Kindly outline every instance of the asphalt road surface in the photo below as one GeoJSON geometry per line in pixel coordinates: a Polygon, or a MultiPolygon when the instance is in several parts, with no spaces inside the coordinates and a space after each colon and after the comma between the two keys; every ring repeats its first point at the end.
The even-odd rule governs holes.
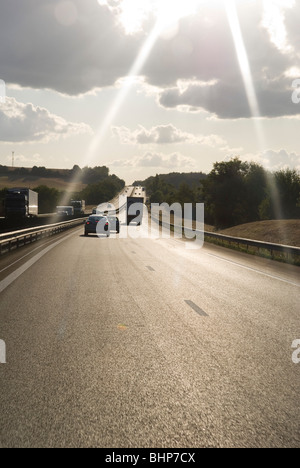
{"type": "Polygon", "coordinates": [[[6,343],[6,364],[0,364],[0,447],[170,447],[175,448],[198,447],[300,447],[300,411],[299,407],[300,367],[292,362],[292,342],[300,337],[299,299],[300,285],[299,269],[208,245],[199,251],[187,250],[181,240],[145,239],[111,239],[82,236],[84,229],[77,229],[44,242],[28,247],[0,259],[0,339],[6,343]]]}

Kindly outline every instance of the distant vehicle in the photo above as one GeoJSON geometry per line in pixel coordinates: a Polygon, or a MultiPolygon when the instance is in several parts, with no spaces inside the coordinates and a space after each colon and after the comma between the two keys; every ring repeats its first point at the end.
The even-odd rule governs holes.
{"type": "Polygon", "coordinates": [[[74,207],[72,206],[58,206],[56,209],[56,211],[57,215],[61,216],[70,217],[74,216],[74,207]]]}
{"type": "Polygon", "coordinates": [[[127,225],[129,226],[131,222],[135,220],[138,217],[140,217],[140,222],[137,222],[138,227],[141,223],[141,220],[143,216],[144,198],[145,197],[127,197],[127,225]],[[136,210],[132,213],[133,209],[132,206],[136,204],[138,204],[136,210]]]}
{"type": "Polygon", "coordinates": [[[62,217],[66,217],[68,216],[68,212],[67,211],[59,210],[58,210],[56,214],[58,214],[56,215],[62,217]]]}
{"type": "Polygon", "coordinates": [[[26,188],[15,188],[7,190],[5,199],[4,204],[5,218],[30,218],[38,216],[38,193],[26,188]]]}
{"type": "Polygon", "coordinates": [[[85,236],[87,236],[90,234],[102,234],[107,236],[105,237],[110,237],[110,224],[107,217],[99,215],[91,215],[87,220],[85,224],[85,236]]]}
{"type": "Polygon", "coordinates": [[[108,216],[107,218],[109,222],[110,226],[110,231],[114,231],[118,233],[119,235],[120,231],[120,222],[118,217],[114,216],[108,216]]]}
{"type": "Polygon", "coordinates": [[[71,202],[71,206],[73,206],[74,210],[74,215],[77,216],[81,216],[85,214],[85,209],[86,207],[85,200],[75,201],[77,200],[72,200],[71,202]]]}

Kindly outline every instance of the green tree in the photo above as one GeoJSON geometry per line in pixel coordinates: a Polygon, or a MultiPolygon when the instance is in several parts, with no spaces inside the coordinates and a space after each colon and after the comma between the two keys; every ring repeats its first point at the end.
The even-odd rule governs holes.
{"type": "Polygon", "coordinates": [[[61,197],[61,192],[53,188],[49,188],[49,187],[43,185],[38,187],[34,189],[39,195],[39,213],[41,214],[52,213],[56,211],[56,207],[58,204],[61,197]]]}
{"type": "Polygon", "coordinates": [[[300,216],[300,210],[298,206],[299,195],[300,191],[300,174],[297,170],[285,169],[287,170],[282,170],[275,173],[275,182],[278,192],[281,204],[282,213],[284,218],[288,219],[297,218],[300,216]]]}
{"type": "Polygon", "coordinates": [[[165,196],[162,191],[158,189],[150,196],[150,203],[158,203],[160,204],[164,202],[165,200],[165,196]]]}
{"type": "Polygon", "coordinates": [[[177,201],[177,202],[181,203],[182,207],[185,203],[190,203],[194,204],[196,200],[196,196],[194,191],[187,183],[183,182],[180,186],[178,191],[176,195],[177,201]]]}
{"type": "Polygon", "coordinates": [[[206,180],[203,181],[203,193],[206,206],[206,218],[208,222],[220,228],[224,228],[259,220],[263,209],[261,205],[266,196],[267,184],[267,174],[263,167],[254,163],[242,162],[238,157],[228,162],[217,162],[206,180]]]}
{"type": "Polygon", "coordinates": [[[268,185],[268,174],[263,167],[255,163],[250,163],[247,171],[245,175],[245,179],[247,194],[247,222],[252,222],[260,220],[260,208],[262,204],[266,197],[266,193],[268,185]]]}
{"type": "Polygon", "coordinates": [[[228,162],[215,163],[214,167],[212,171],[204,182],[204,192],[206,207],[206,217],[208,222],[213,224],[217,227],[224,228],[245,222],[247,214],[247,187],[245,181],[245,177],[248,170],[248,163],[243,163],[240,159],[236,158],[228,162]]]}
{"type": "Polygon", "coordinates": [[[98,205],[102,203],[106,202],[114,198],[125,186],[125,182],[114,175],[108,177],[101,182],[93,184],[89,184],[80,194],[79,198],[85,200],[87,204],[91,204],[98,205]]]}

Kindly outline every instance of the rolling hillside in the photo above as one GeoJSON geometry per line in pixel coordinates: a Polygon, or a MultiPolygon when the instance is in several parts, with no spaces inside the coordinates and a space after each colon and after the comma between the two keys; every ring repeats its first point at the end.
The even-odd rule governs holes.
{"type": "Polygon", "coordinates": [[[266,242],[288,245],[298,247],[300,247],[300,219],[296,220],[275,220],[255,222],[237,226],[221,231],[222,234],[230,236],[244,238],[266,242]]]}
{"type": "Polygon", "coordinates": [[[0,190],[4,188],[25,187],[33,189],[34,188],[42,185],[62,191],[81,192],[89,184],[98,183],[109,177],[109,170],[106,166],[92,168],[86,167],[82,169],[78,166],[74,166],[73,169],[48,169],[44,167],[22,168],[13,168],[5,166],[0,166],[0,190]]]}
{"type": "Polygon", "coordinates": [[[44,185],[50,188],[54,188],[60,191],[81,191],[88,184],[80,182],[73,184],[71,183],[72,177],[72,170],[54,169],[36,168],[36,170],[24,168],[9,168],[4,166],[0,166],[0,189],[18,187],[25,187],[33,189],[38,186],[44,185]]]}
{"type": "Polygon", "coordinates": [[[23,187],[31,188],[32,189],[38,186],[44,185],[50,188],[54,188],[60,191],[67,191],[78,192],[84,189],[87,184],[80,183],[71,184],[69,180],[65,180],[62,178],[47,178],[35,176],[22,177],[8,176],[0,176],[0,189],[6,188],[23,187]]]}

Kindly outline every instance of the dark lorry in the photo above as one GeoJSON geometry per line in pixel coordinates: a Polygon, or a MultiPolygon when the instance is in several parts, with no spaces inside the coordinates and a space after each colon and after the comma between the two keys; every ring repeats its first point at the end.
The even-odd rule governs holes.
{"type": "Polygon", "coordinates": [[[5,218],[30,218],[38,216],[38,193],[26,188],[17,188],[13,189],[8,189],[6,193],[4,204],[5,218]]]}
{"type": "Polygon", "coordinates": [[[74,216],[83,216],[85,213],[86,205],[84,200],[78,200],[80,201],[72,200],[71,202],[71,206],[73,206],[74,210],[74,216]]]}

